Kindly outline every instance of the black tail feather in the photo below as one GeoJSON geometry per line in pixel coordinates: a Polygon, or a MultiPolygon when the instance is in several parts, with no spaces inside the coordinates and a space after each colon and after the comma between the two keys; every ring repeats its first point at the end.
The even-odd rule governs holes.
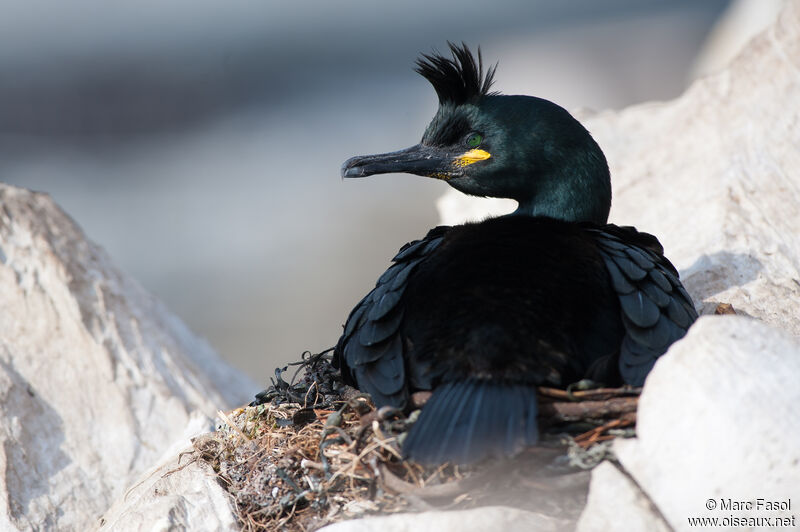
{"type": "Polygon", "coordinates": [[[484,379],[470,379],[442,384],[436,389],[408,434],[403,446],[405,456],[425,464],[435,464],[450,461],[461,464],[472,463],[490,456],[512,455],[518,452],[525,446],[534,444],[538,441],[537,410],[536,390],[534,386],[484,379]]]}
{"type": "Polygon", "coordinates": [[[404,451],[409,448],[409,442],[412,442],[412,448],[415,440],[422,442],[427,442],[426,447],[430,450],[427,452],[438,452],[436,446],[436,442],[442,439],[440,435],[444,428],[444,424],[441,421],[448,419],[447,408],[457,400],[452,397],[458,390],[453,387],[447,387],[436,390],[440,396],[440,400],[433,402],[433,395],[424,408],[423,413],[429,411],[426,417],[433,419],[439,419],[440,423],[426,423],[420,424],[422,413],[411,430],[403,445],[404,451]]]}

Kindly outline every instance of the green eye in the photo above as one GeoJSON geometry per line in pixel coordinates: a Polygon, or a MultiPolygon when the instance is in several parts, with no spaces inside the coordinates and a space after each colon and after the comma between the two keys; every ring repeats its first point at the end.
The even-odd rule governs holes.
{"type": "Polygon", "coordinates": [[[466,145],[471,148],[477,148],[483,142],[483,138],[480,134],[476,133],[471,133],[467,138],[466,145]]]}

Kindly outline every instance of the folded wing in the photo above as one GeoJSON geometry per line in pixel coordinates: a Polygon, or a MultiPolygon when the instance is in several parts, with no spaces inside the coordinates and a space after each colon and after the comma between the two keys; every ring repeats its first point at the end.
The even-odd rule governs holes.
{"type": "Polygon", "coordinates": [[[382,274],[373,290],[357,304],[346,321],[344,331],[336,347],[336,356],[346,382],[370,394],[378,406],[389,405],[404,408],[408,392],[407,379],[404,366],[404,346],[400,331],[404,313],[403,297],[409,277],[420,263],[426,259],[441,243],[444,235],[450,228],[444,225],[431,230],[423,239],[407,243],[392,260],[393,264],[382,274]]]}
{"type": "Polygon", "coordinates": [[[658,358],[665,352],[671,344],[685,335],[689,327],[698,317],[691,298],[679,280],[677,271],[663,254],[663,249],[657,239],[650,234],[638,232],[634,227],[622,227],[608,225],[598,229],[590,229],[595,235],[599,250],[607,267],[611,282],[618,296],[625,333],[620,350],[619,366],[623,380],[629,384],[640,386],[658,358]]]}

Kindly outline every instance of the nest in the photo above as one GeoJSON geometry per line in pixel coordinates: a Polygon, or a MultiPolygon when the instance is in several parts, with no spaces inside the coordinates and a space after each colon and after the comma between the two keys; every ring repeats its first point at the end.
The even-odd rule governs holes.
{"type": "MultiPolygon", "coordinates": [[[[500,504],[557,516],[566,525],[576,520],[584,504],[589,477],[588,470],[607,455],[606,439],[632,435],[639,389],[629,388],[567,391],[539,388],[542,443],[512,460],[493,460],[465,468],[450,464],[427,468],[402,458],[401,443],[419,411],[412,412],[408,417],[396,409],[386,407],[376,410],[370,398],[343,384],[327,350],[316,355],[305,353],[289,383],[283,377],[287,367],[277,369],[273,383],[252,405],[219,415],[222,421],[216,432],[196,438],[193,443],[199,458],[210,464],[236,503],[239,518],[245,531],[275,530],[308,531],[339,521],[374,514],[471,507],[500,504]]],[[[427,398],[423,394],[411,398],[418,406],[427,398]]]]}

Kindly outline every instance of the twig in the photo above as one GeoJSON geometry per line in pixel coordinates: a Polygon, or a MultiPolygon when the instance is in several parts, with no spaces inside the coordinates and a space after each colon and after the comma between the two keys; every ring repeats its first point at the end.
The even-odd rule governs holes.
{"type": "Polygon", "coordinates": [[[636,413],[633,412],[622,415],[619,419],[614,419],[603,425],[590,430],[574,438],[575,443],[585,449],[597,442],[608,440],[614,438],[614,436],[602,434],[608,430],[628,426],[635,424],[636,418],[636,413]]]}
{"type": "Polygon", "coordinates": [[[578,419],[594,419],[618,416],[636,411],[638,404],[638,396],[632,397],[618,397],[600,401],[556,402],[542,403],[539,407],[539,417],[554,421],[566,421],[578,419]]]}
{"type": "Polygon", "coordinates": [[[604,400],[610,398],[619,397],[638,396],[641,392],[641,387],[624,386],[620,388],[601,388],[590,390],[577,390],[569,391],[555,388],[543,387],[537,387],[537,393],[542,397],[547,398],[564,400],[572,402],[576,402],[582,400],[604,400]]]}

